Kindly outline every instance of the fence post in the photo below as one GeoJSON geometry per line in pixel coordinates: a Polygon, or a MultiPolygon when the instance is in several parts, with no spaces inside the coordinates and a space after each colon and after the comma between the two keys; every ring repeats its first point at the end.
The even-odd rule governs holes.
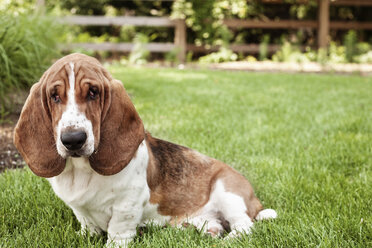
{"type": "Polygon", "coordinates": [[[184,20],[182,19],[176,19],[175,22],[175,33],[174,42],[178,50],[178,54],[177,56],[180,63],[184,63],[186,59],[186,47],[187,43],[186,38],[186,25],[184,20]]]}
{"type": "Polygon", "coordinates": [[[329,12],[330,1],[328,0],[319,0],[318,3],[318,48],[327,48],[329,40],[330,19],[329,12]]]}

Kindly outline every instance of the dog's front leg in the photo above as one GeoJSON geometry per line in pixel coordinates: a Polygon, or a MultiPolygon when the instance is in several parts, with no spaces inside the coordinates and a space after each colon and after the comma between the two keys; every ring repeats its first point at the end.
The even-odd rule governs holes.
{"type": "MultiPolygon", "coordinates": [[[[133,193],[137,196],[130,199],[126,199],[118,204],[114,204],[112,211],[112,216],[108,224],[108,234],[107,247],[127,247],[128,245],[133,239],[136,234],[136,230],[137,226],[141,223],[143,212],[143,207],[145,203],[149,197],[149,193],[139,192],[136,189],[133,193]]],[[[147,190],[143,189],[142,192],[147,190]]]]}
{"type": "Polygon", "coordinates": [[[136,234],[136,228],[140,223],[142,215],[142,211],[140,212],[141,207],[139,205],[138,208],[129,210],[115,211],[109,223],[108,230],[108,234],[107,247],[127,247],[132,240],[136,234]]]}
{"type": "Polygon", "coordinates": [[[73,207],[71,207],[76,217],[80,223],[81,225],[81,230],[78,232],[82,235],[86,235],[84,234],[89,233],[90,236],[97,234],[101,234],[102,232],[102,230],[98,227],[100,226],[95,225],[85,217],[84,218],[84,214],[83,214],[75,208],[73,207]]]}

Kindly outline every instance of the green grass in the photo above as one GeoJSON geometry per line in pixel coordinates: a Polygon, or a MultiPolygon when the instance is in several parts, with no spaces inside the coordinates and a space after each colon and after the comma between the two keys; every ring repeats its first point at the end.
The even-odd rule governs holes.
{"type": "Polygon", "coordinates": [[[46,16],[26,15],[13,16],[8,13],[0,12],[0,122],[7,113],[12,110],[12,97],[8,94],[18,90],[28,88],[39,79],[42,74],[48,67],[53,58],[58,57],[59,53],[57,49],[57,42],[63,32],[63,27],[52,20],[52,18],[46,16]]]}
{"type": "MultiPolygon", "coordinates": [[[[155,136],[188,146],[225,162],[242,172],[251,182],[258,196],[266,207],[276,209],[279,216],[276,220],[256,223],[252,234],[243,238],[230,241],[209,238],[191,228],[184,230],[172,228],[149,227],[142,236],[137,237],[134,244],[138,247],[372,247],[372,78],[355,76],[239,73],[215,71],[180,71],[172,69],[129,69],[112,66],[111,71],[115,77],[123,81],[135,104],[148,130],[155,136]]],[[[29,170],[9,171],[0,175],[0,247],[102,247],[106,237],[80,237],[77,233],[79,226],[72,213],[53,193],[46,181],[31,174],[29,170]]]]}

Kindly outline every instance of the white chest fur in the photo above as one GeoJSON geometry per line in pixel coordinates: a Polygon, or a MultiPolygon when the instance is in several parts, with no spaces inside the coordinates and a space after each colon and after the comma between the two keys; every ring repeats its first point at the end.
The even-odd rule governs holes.
{"type": "MultiPolygon", "coordinates": [[[[123,170],[116,174],[111,176],[103,176],[95,172],[91,167],[87,158],[68,158],[66,164],[65,170],[58,176],[48,179],[55,192],[74,212],[76,216],[81,223],[83,228],[87,228],[91,232],[107,231],[109,235],[114,236],[118,234],[122,235],[125,231],[123,225],[135,231],[135,227],[148,221],[164,223],[168,218],[157,213],[157,206],[149,203],[150,191],[147,182],[146,173],[149,157],[145,141],[143,141],[139,147],[135,156],[127,166],[123,170]]],[[[129,234],[122,238],[126,238],[129,234]]]]}

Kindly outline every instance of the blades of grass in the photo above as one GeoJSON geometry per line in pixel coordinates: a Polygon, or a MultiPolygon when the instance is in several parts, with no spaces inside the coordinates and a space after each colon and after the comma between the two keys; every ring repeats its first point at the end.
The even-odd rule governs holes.
{"type": "Polygon", "coordinates": [[[6,108],[5,103],[8,102],[8,94],[15,90],[26,89],[36,82],[43,72],[50,64],[52,59],[58,56],[57,43],[61,32],[59,32],[61,26],[52,21],[50,17],[32,16],[23,16],[21,15],[16,17],[8,15],[5,13],[0,13],[0,102],[2,108],[6,108]]]}

